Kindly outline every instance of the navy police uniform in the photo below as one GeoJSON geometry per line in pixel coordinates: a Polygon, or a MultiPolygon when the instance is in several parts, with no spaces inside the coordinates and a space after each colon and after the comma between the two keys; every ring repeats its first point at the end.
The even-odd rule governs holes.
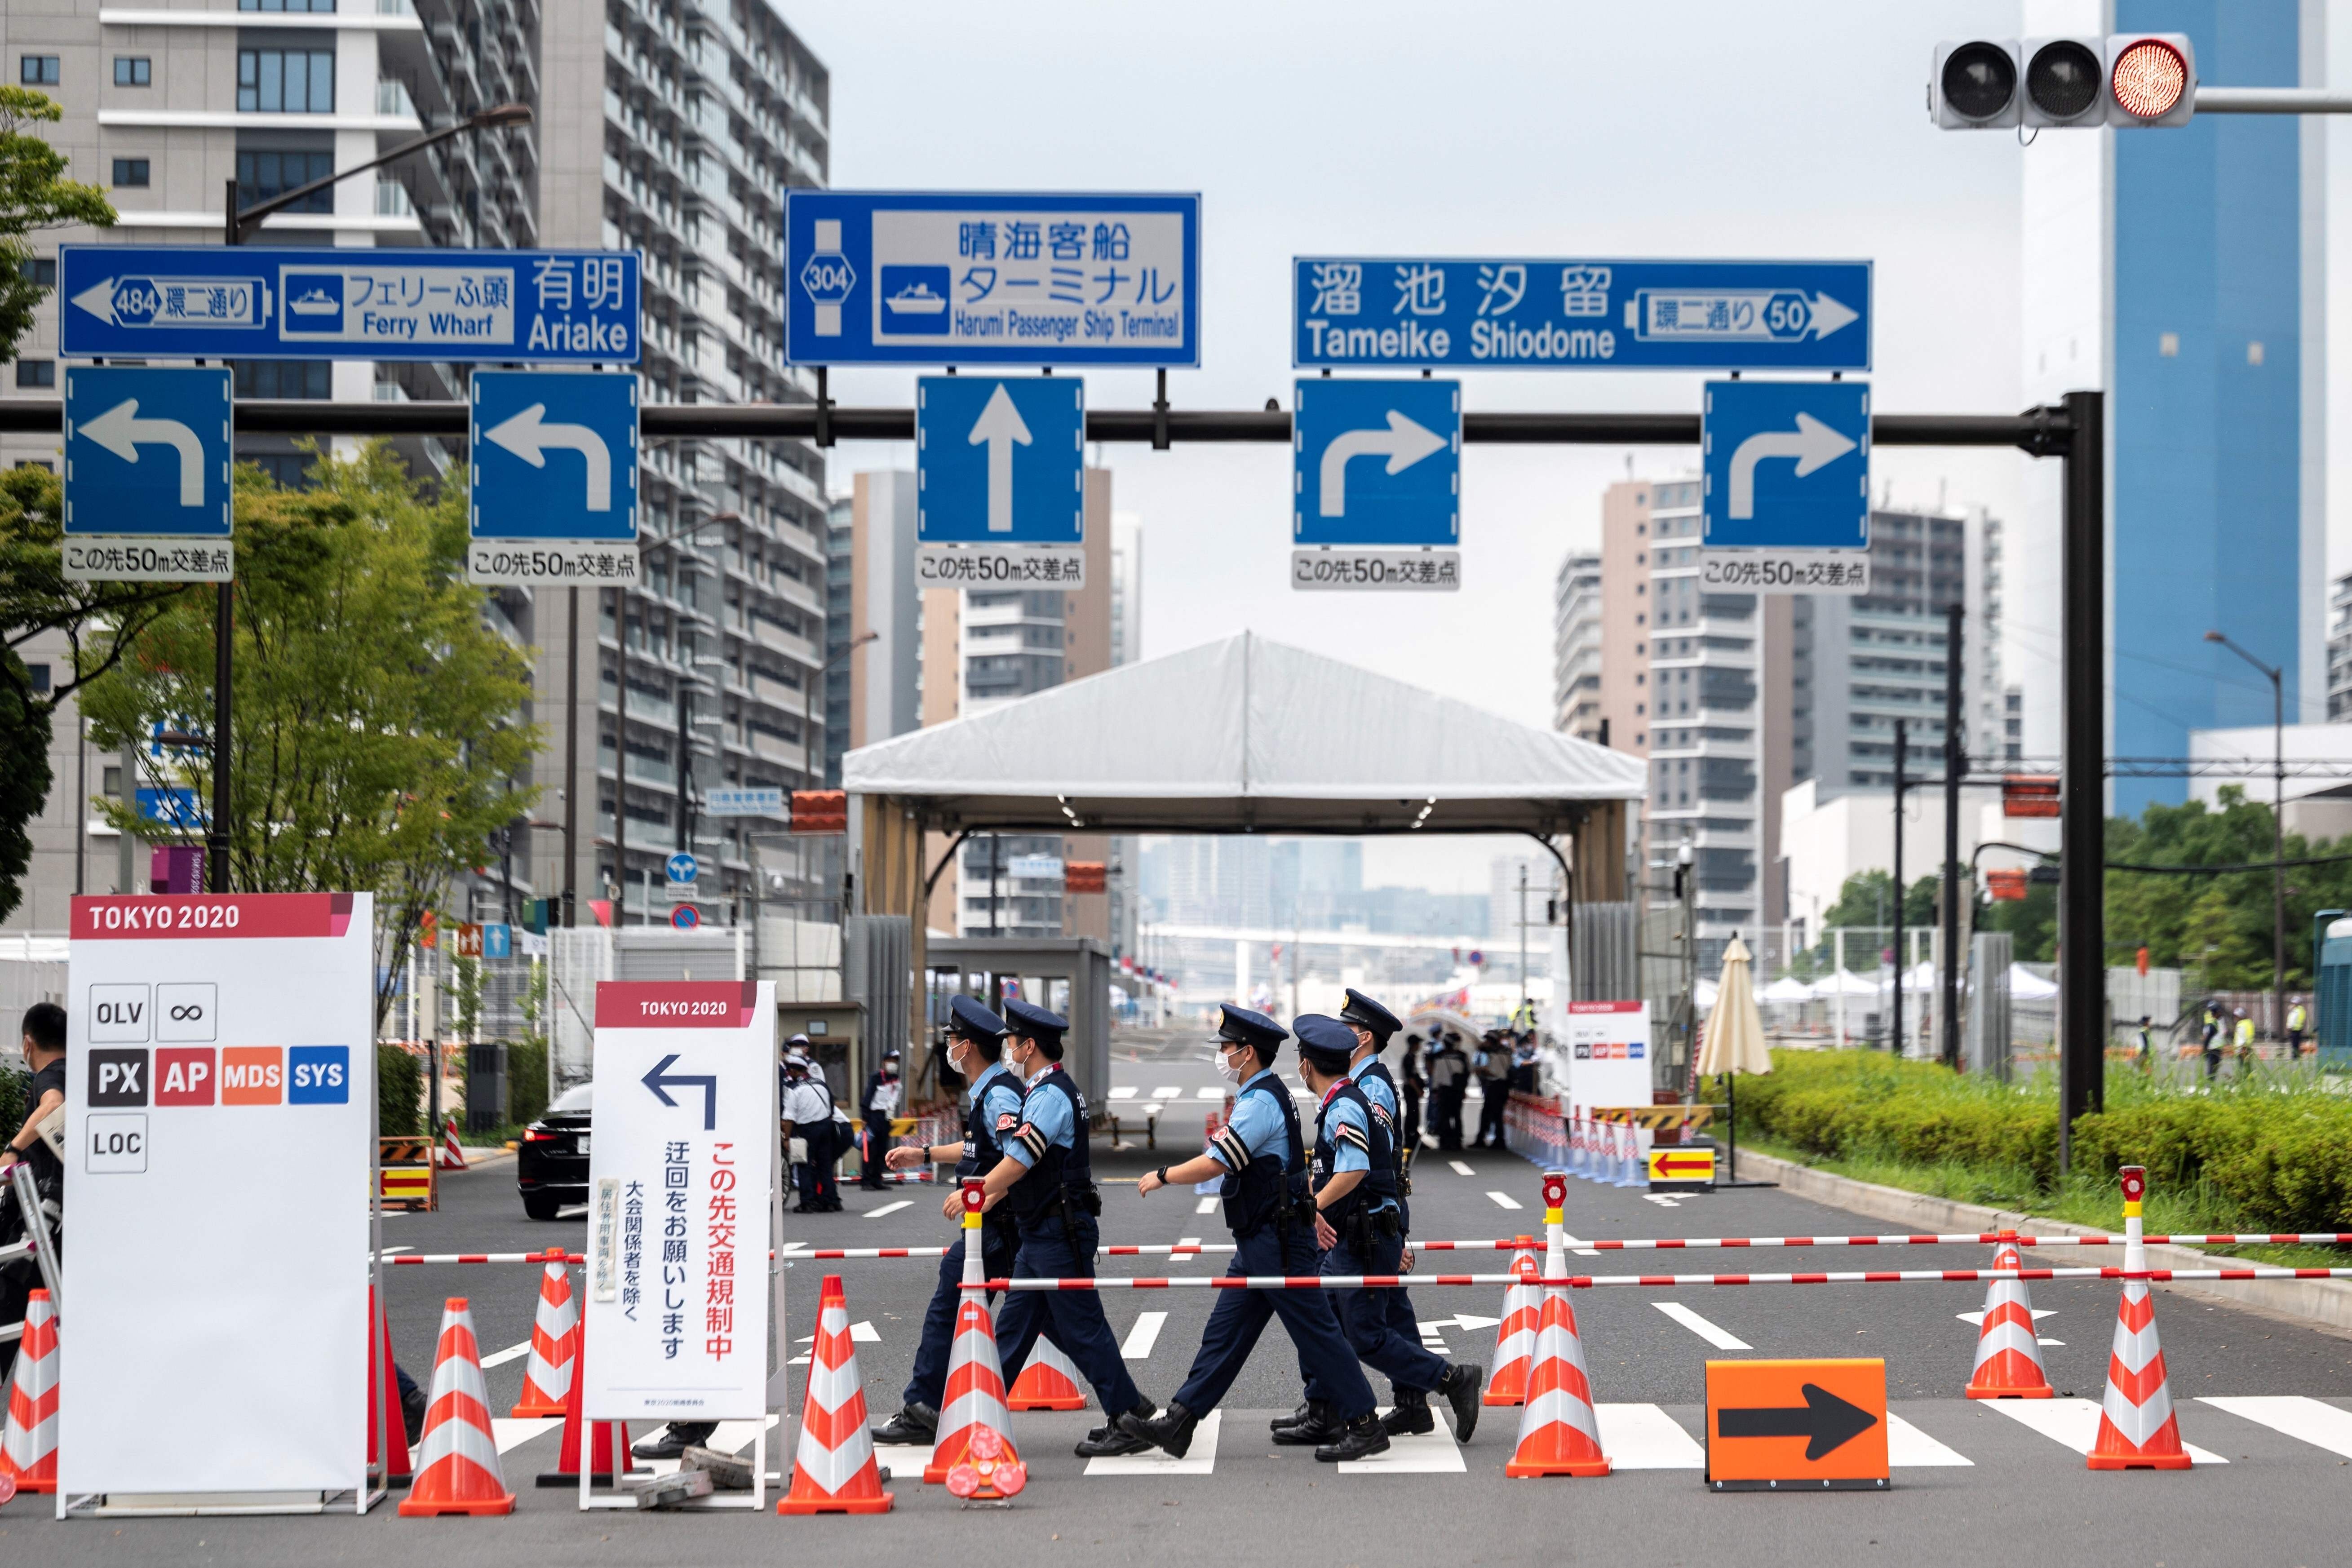
{"type": "MultiPolygon", "coordinates": [[[[1400,1116],[1398,1086],[1380,1054],[1402,1023],[1382,1005],[1350,987],[1339,1020],[1372,1033],[1374,1043],[1369,1049],[1358,1045],[1350,1077],[1368,1102],[1377,1127],[1389,1133],[1395,1171],[1394,1191],[1399,1234],[1395,1258],[1370,1270],[1375,1273],[1396,1272],[1411,1233],[1410,1210],[1411,1179],[1405,1119],[1400,1116]]],[[[1362,1293],[1377,1299],[1386,1333],[1420,1344],[1419,1329],[1410,1294],[1402,1289],[1362,1293]]],[[[1420,1385],[1402,1380],[1395,1382],[1396,1402],[1401,1407],[1424,1404],[1433,1384],[1420,1385]]],[[[1362,1354],[1363,1348],[1354,1327],[1349,1334],[1362,1354]]],[[[1342,1309],[1343,1325],[1349,1321],[1342,1309]]]]}
{"type": "MultiPolygon", "coordinates": [[[[1092,1177],[1083,1096],[1056,1058],[1027,1083],[1019,1122],[998,1138],[1004,1156],[1026,1169],[996,1206],[1011,1208],[1019,1236],[1010,1278],[1091,1278],[1095,1271],[1100,1204],[1092,1177]]],[[[1009,1387],[1024,1365],[1040,1333],[1050,1322],[1055,1342],[1092,1384],[1104,1411],[1114,1417],[1144,1404],[1107,1322],[1097,1290],[1011,1292],[994,1325],[1004,1379],[1009,1387]]],[[[1009,1033],[1036,1039],[1055,1058],[1066,1020],[1016,999],[1004,1003],[1009,1033]]]]}

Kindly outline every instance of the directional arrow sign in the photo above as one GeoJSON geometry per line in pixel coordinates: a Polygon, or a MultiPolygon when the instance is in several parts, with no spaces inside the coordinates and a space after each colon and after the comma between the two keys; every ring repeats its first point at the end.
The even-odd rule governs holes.
{"type": "Polygon", "coordinates": [[[922,545],[1077,544],[1083,541],[1084,384],[1077,378],[964,376],[919,378],[917,402],[918,535],[922,545]]]}
{"type": "Polygon", "coordinates": [[[718,1078],[714,1075],[672,1075],[667,1070],[680,1059],[677,1052],[663,1057],[640,1080],[664,1106],[675,1108],[678,1103],[667,1091],[670,1088],[702,1089],[705,1097],[704,1127],[706,1131],[716,1127],[718,1078]]]}
{"type": "Polygon", "coordinates": [[[1801,1384],[1802,1405],[1754,1408],[1723,1408],[1717,1412],[1717,1435],[1723,1438],[1802,1437],[1806,1439],[1805,1459],[1814,1462],[1879,1423],[1878,1416],[1810,1382],[1801,1384]]]}
{"type": "Polygon", "coordinates": [[[177,453],[179,505],[187,509],[204,505],[206,455],[201,439],[189,425],[170,418],[138,418],[139,400],[131,398],[79,425],[78,434],[102,446],[128,463],[139,463],[141,444],[170,445],[177,453]]]}
{"type": "Polygon", "coordinates": [[[1705,389],[1703,587],[1727,591],[1862,593],[1868,586],[1870,401],[1866,383],[1713,382],[1705,389]]]}
{"type": "Polygon", "coordinates": [[[232,375],[226,366],[181,368],[69,365],[64,374],[66,574],[72,578],[192,581],[223,579],[231,572],[232,375]]]}
{"type": "Polygon", "coordinates": [[[1879,1489],[1887,1485],[1888,1465],[1885,1363],[1873,1357],[1850,1359],[1710,1361],[1706,1364],[1706,1461],[1708,1484],[1716,1489],[1879,1489]]]}
{"type": "Polygon", "coordinates": [[[468,577],[476,583],[633,583],[638,578],[638,378],[632,373],[476,371],[469,388],[470,483],[468,577]]]}
{"type": "Polygon", "coordinates": [[[1748,437],[1735,448],[1730,464],[1727,516],[1731,521],[1753,520],[1755,513],[1755,474],[1758,464],[1769,458],[1795,458],[1793,478],[1805,479],[1828,463],[1857,448],[1857,441],[1828,426],[1810,414],[1800,411],[1795,416],[1796,427],[1791,431],[1767,431],[1748,437]]]}
{"type": "Polygon", "coordinates": [[[1460,384],[1436,380],[1316,380],[1297,382],[1294,420],[1294,546],[1450,546],[1459,542],[1460,384]],[[1381,458],[1377,467],[1358,459],[1381,458]]]}

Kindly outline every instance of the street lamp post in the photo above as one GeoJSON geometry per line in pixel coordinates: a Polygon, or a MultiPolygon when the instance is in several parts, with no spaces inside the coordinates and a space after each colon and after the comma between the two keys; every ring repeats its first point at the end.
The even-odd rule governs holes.
{"type": "MultiPolygon", "coordinates": [[[[218,742],[212,748],[212,806],[207,834],[207,879],[214,893],[227,893],[230,885],[228,866],[231,820],[231,745],[233,655],[233,583],[225,580],[216,585],[214,732],[218,742]]],[[[249,207],[239,207],[239,181],[233,176],[226,182],[224,243],[231,247],[242,245],[248,231],[268,217],[336,184],[461,134],[530,122],[534,115],[527,104],[509,103],[486,109],[398,146],[374,159],[288,190],[249,207]]]]}
{"type": "Polygon", "coordinates": [[[2260,670],[2271,682],[2273,693],[2273,893],[2274,913],[2273,952],[2273,1027],[2284,1031],[2285,1017],[2284,985],[2285,923],[2283,807],[2284,804],[2284,734],[2283,668],[2265,664],[2219,630],[2208,630],[2204,640],[2221,645],[2260,670]]]}

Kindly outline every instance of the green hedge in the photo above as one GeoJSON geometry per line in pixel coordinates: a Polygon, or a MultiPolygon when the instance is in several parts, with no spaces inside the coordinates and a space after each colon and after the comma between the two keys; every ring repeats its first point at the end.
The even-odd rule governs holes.
{"type": "Polygon", "coordinates": [[[543,1115],[548,1102],[547,1085],[548,1062],[546,1043],[536,1041],[520,1041],[508,1044],[509,1122],[519,1126],[527,1125],[543,1115]]]}
{"type": "MultiPolygon", "coordinates": [[[[2156,1190],[2180,1194],[2197,1188],[2241,1228],[2284,1231],[2352,1229],[2352,1098],[2309,1088],[2182,1094],[2150,1084],[2120,1066],[2108,1076],[2106,1110],[2077,1120],[2074,1138],[2077,1173],[2103,1180],[2125,1163],[2147,1165],[2156,1190]]],[[[2023,1173],[2043,1194],[2056,1192],[2057,1104],[2048,1075],[2017,1086],[1957,1075],[1934,1063],[1894,1059],[1879,1052],[1774,1051],[1772,1074],[1741,1079],[1737,1092],[1739,1127],[1819,1159],[1964,1166],[1990,1174],[2023,1173]]]]}
{"type": "Polygon", "coordinates": [[[424,1086],[423,1068],[419,1059],[399,1046],[380,1043],[377,1048],[378,1107],[379,1132],[384,1136],[420,1136],[423,1121],[421,1100],[424,1086]]]}
{"type": "Polygon", "coordinates": [[[21,1128],[28,1109],[28,1092],[31,1076],[28,1069],[0,1065],[0,1141],[11,1137],[21,1128]]]}

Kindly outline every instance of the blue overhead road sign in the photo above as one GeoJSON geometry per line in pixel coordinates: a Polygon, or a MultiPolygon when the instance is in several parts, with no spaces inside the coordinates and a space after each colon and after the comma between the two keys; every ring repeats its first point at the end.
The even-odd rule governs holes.
{"type": "Polygon", "coordinates": [[[1490,369],[1759,369],[1866,371],[1870,368],[1872,264],[1865,261],[1736,261],[1495,258],[1445,258],[1306,257],[1294,259],[1294,365],[1300,367],[1424,366],[1490,369]]]}
{"type": "Polygon", "coordinates": [[[1454,381],[1314,379],[1297,383],[1294,421],[1294,545],[1451,546],[1459,542],[1460,384],[1454,381]]]}
{"type": "Polygon", "coordinates": [[[1866,587],[1869,537],[1869,396],[1866,383],[1710,382],[1706,388],[1704,431],[1703,563],[1706,585],[1790,592],[1861,592],[1866,587]]]}
{"type": "Polygon", "coordinates": [[[919,378],[917,401],[918,538],[923,544],[1078,544],[1083,535],[1084,384],[1076,377],[1021,378],[945,376],[919,378]]]}
{"type": "Polygon", "coordinates": [[[971,365],[1197,365],[1199,362],[1200,198],[1196,195],[1046,193],[864,193],[797,189],[785,194],[786,359],[796,364],[900,363],[971,365]]]}
{"type": "Polygon", "coordinates": [[[70,357],[200,357],[467,361],[509,363],[635,363],[639,356],[639,258],[635,252],[103,246],[59,247],[59,352],[70,357]]]}
{"type": "Polygon", "coordinates": [[[469,579],[479,583],[635,582],[638,495],[638,378],[635,374],[478,371],[471,379],[469,407],[469,579]]]}

